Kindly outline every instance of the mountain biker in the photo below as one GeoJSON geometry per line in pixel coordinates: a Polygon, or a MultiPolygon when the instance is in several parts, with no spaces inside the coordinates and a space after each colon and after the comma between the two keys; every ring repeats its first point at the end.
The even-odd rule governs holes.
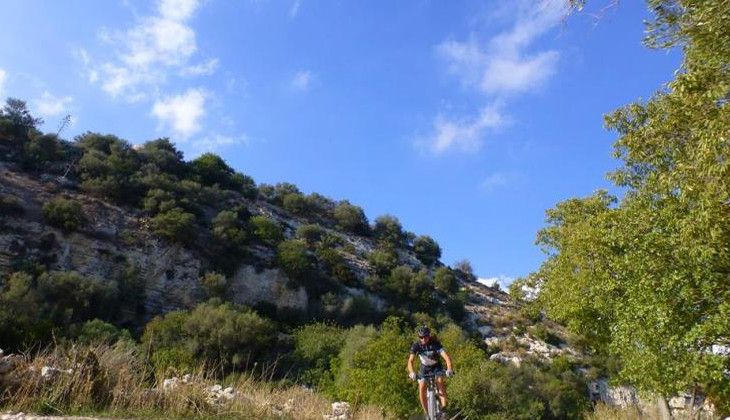
{"type": "Polygon", "coordinates": [[[419,341],[412,344],[409,357],[407,363],[407,369],[409,377],[412,381],[418,378],[419,394],[419,398],[423,409],[427,414],[427,408],[426,393],[427,383],[423,376],[429,374],[435,375],[437,386],[442,408],[446,408],[447,398],[445,383],[443,377],[444,375],[450,377],[454,375],[452,364],[450,357],[437,338],[431,336],[429,328],[424,325],[417,328],[416,331],[419,341]],[[416,374],[412,364],[417,355],[420,361],[420,378],[416,374]],[[446,362],[446,370],[443,369],[439,356],[446,362]]]}

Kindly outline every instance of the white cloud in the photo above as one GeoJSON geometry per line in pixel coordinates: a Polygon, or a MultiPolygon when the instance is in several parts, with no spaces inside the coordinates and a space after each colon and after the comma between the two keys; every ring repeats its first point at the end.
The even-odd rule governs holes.
{"type": "Polygon", "coordinates": [[[507,174],[500,172],[496,172],[487,176],[480,184],[480,188],[486,191],[491,191],[496,188],[506,185],[508,181],[509,176],[507,174]]]}
{"type": "Polygon", "coordinates": [[[313,77],[310,70],[303,70],[296,73],[290,82],[290,86],[293,90],[302,92],[308,90],[311,84],[313,77]]]}
{"type": "Polygon", "coordinates": [[[211,75],[216,71],[219,66],[219,61],[216,57],[203,62],[196,65],[189,66],[182,69],[181,74],[187,76],[196,76],[211,75]]]}
{"type": "MultiPolygon", "coordinates": [[[[509,29],[494,36],[487,42],[482,44],[473,37],[466,42],[446,41],[436,47],[437,54],[444,59],[449,73],[456,75],[464,87],[471,89],[491,103],[499,102],[504,103],[514,95],[538,89],[554,74],[560,54],[556,50],[529,51],[535,40],[557,25],[568,11],[565,0],[542,0],[537,6],[534,1],[522,0],[515,3],[517,6],[513,25],[509,29]]],[[[480,149],[486,129],[492,126],[482,122],[485,110],[490,108],[486,106],[478,116],[471,120],[456,122],[446,119],[441,115],[437,116],[434,124],[436,133],[431,137],[431,150],[436,153],[442,153],[450,149],[456,149],[466,152],[474,152],[480,149]]],[[[499,121],[504,121],[508,119],[501,113],[499,121]]]]}
{"type": "Polygon", "coordinates": [[[45,118],[49,118],[58,116],[68,111],[68,107],[73,100],[73,98],[69,96],[59,97],[54,96],[49,91],[44,91],[40,98],[38,98],[34,101],[36,110],[41,117],[45,118]]]}
{"type": "Polygon", "coordinates": [[[434,154],[441,154],[449,150],[456,150],[466,152],[473,152],[477,151],[481,148],[483,133],[489,129],[497,130],[509,122],[501,113],[499,105],[495,104],[491,104],[483,108],[475,118],[467,119],[450,119],[442,115],[437,116],[434,123],[434,133],[423,141],[419,142],[421,147],[434,154]]]}
{"type": "Polygon", "coordinates": [[[292,5],[289,10],[289,17],[292,19],[296,18],[298,14],[301,5],[301,1],[299,0],[294,0],[293,4],[292,5]]]}
{"type": "Polygon", "coordinates": [[[156,117],[160,122],[161,126],[166,127],[171,129],[184,140],[189,138],[201,130],[202,123],[201,120],[205,113],[205,103],[208,93],[201,89],[190,89],[183,94],[169,97],[155,101],[152,110],[152,115],[156,117]]]}
{"type": "Polygon", "coordinates": [[[240,135],[236,137],[219,134],[215,133],[205,137],[192,141],[192,145],[195,150],[200,153],[210,152],[214,152],[222,148],[234,145],[243,144],[247,143],[248,139],[246,135],[240,135]]]}
{"type": "Polygon", "coordinates": [[[198,49],[195,30],[189,25],[189,21],[201,4],[201,0],[158,0],[155,15],[141,17],[137,25],[124,31],[102,30],[99,35],[103,42],[112,45],[113,58],[95,64],[85,50],[79,49],[79,55],[87,70],[87,78],[92,83],[99,82],[102,89],[113,98],[123,98],[128,101],[133,102],[154,97],[170,76],[176,74],[191,76],[210,75],[217,69],[219,62],[216,57],[197,64],[189,64],[198,49]]]}
{"type": "Polygon", "coordinates": [[[481,278],[481,277],[477,279],[478,282],[493,288],[495,285],[499,285],[502,290],[506,290],[509,286],[516,278],[504,275],[499,275],[493,277],[481,278]]]}
{"type": "Polygon", "coordinates": [[[4,99],[5,92],[5,86],[7,78],[7,73],[4,69],[0,68],[0,98],[4,99]]]}

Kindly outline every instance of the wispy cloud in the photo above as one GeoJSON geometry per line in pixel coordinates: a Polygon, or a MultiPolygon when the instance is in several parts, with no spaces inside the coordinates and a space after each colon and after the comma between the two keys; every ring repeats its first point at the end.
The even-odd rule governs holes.
{"type": "Polygon", "coordinates": [[[36,112],[41,116],[46,119],[59,116],[64,113],[68,113],[68,107],[74,99],[70,96],[57,97],[45,90],[39,99],[38,97],[34,102],[36,112]]]}
{"type": "Polygon", "coordinates": [[[0,68],[0,96],[4,101],[5,91],[5,86],[7,78],[7,73],[4,69],[0,68]]]}
{"type": "Polygon", "coordinates": [[[459,119],[446,117],[442,114],[437,116],[434,122],[433,134],[419,141],[418,147],[434,154],[441,154],[450,150],[466,152],[474,152],[481,149],[484,132],[490,129],[495,130],[500,128],[509,123],[502,113],[498,104],[492,104],[484,107],[476,117],[459,119]]]}
{"type": "Polygon", "coordinates": [[[226,147],[236,145],[245,144],[249,141],[247,135],[229,136],[215,133],[193,141],[193,147],[197,153],[214,152],[226,147]]]}
{"type": "Polygon", "coordinates": [[[176,135],[180,136],[184,140],[189,138],[201,130],[201,120],[205,113],[205,104],[208,93],[201,89],[190,89],[182,94],[159,99],[154,104],[152,110],[152,115],[158,119],[162,128],[172,129],[176,135]]]}
{"type": "Polygon", "coordinates": [[[190,25],[190,21],[201,4],[201,0],[158,0],[154,15],[139,17],[139,23],[127,30],[119,31],[104,29],[100,34],[100,39],[113,47],[113,58],[96,63],[85,49],[79,49],[78,54],[87,69],[87,78],[92,83],[98,83],[105,92],[114,98],[122,98],[131,102],[149,99],[150,93],[157,94],[171,75],[178,74],[189,76],[211,75],[218,67],[219,63],[216,57],[197,63],[191,63],[197,50],[196,32],[190,25]]]}
{"type": "Polygon", "coordinates": [[[294,0],[294,1],[289,9],[289,15],[290,19],[294,19],[298,15],[301,4],[301,0],[294,0]]]}
{"type": "Polygon", "coordinates": [[[514,282],[515,278],[501,274],[496,276],[483,278],[478,278],[477,281],[481,283],[490,287],[497,285],[503,290],[507,289],[512,282],[514,282]]]}
{"type": "Polygon", "coordinates": [[[307,70],[303,70],[298,72],[294,75],[290,81],[290,85],[291,89],[295,91],[302,92],[306,91],[310,88],[313,78],[311,71],[307,70]]]}
{"type": "MultiPolygon", "coordinates": [[[[568,11],[565,0],[542,0],[536,5],[533,1],[522,0],[515,3],[516,7],[514,22],[508,30],[497,34],[481,44],[474,35],[467,41],[444,41],[436,47],[437,54],[443,59],[449,72],[459,78],[462,86],[478,94],[489,104],[499,103],[503,104],[516,95],[533,91],[541,87],[555,72],[560,54],[555,50],[532,51],[531,48],[536,40],[557,25],[568,11]]],[[[466,119],[461,123],[443,124],[443,115],[436,116],[434,133],[430,138],[433,152],[439,154],[451,149],[472,152],[479,150],[486,130],[491,125],[478,123],[486,110],[493,108],[493,105],[487,105],[480,111],[480,115],[470,120],[466,119]]],[[[500,120],[509,120],[503,114],[500,120]]]]}
{"type": "Polygon", "coordinates": [[[480,184],[480,189],[487,191],[491,191],[508,183],[509,175],[502,172],[496,172],[488,175],[480,184]]]}

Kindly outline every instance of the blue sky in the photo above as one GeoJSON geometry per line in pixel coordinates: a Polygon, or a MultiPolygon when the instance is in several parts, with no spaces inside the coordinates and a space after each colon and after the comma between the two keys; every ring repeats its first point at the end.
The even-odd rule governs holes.
{"type": "Polygon", "coordinates": [[[305,192],[317,192],[361,205],[371,219],[386,213],[397,215],[408,230],[433,236],[441,245],[446,264],[468,258],[481,278],[501,278],[503,283],[537,269],[544,256],[533,243],[537,230],[544,225],[544,211],[565,198],[587,195],[600,188],[611,188],[604,175],[618,164],[611,156],[614,135],[602,128],[602,115],[628,102],[647,97],[672,78],[681,58],[679,51],[653,51],[642,47],[643,20],[650,18],[643,2],[621,2],[617,7],[602,9],[609,1],[595,0],[587,11],[567,18],[561,1],[506,0],[443,2],[422,0],[391,2],[272,0],[47,1],[4,0],[2,9],[6,18],[0,29],[0,96],[20,97],[46,121],[44,129],[55,131],[64,115],[71,114],[74,122],[62,135],[69,138],[85,131],[112,133],[135,143],[169,136],[189,158],[211,150],[260,183],[293,182],[305,192]]]}

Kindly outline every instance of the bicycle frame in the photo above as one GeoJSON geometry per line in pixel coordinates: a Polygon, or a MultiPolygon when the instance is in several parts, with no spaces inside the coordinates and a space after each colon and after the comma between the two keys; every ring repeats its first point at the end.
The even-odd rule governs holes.
{"type": "Polygon", "coordinates": [[[438,397],[438,391],[435,378],[437,376],[433,374],[428,374],[420,376],[426,381],[427,385],[427,390],[426,394],[427,402],[427,416],[428,420],[437,420],[441,418],[441,403],[438,397]]]}

